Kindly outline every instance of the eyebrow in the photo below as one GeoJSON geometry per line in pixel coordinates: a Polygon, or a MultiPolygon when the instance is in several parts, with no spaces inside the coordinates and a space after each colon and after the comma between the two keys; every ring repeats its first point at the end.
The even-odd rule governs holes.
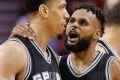
{"type": "Polygon", "coordinates": [[[80,18],[79,20],[83,20],[87,21],[88,20],[84,18],[80,18]]]}
{"type": "MultiPolygon", "coordinates": [[[[77,20],[85,20],[89,22],[88,19],[84,18],[81,18],[77,20]]],[[[72,17],[68,20],[75,19],[77,18],[74,17],[72,17]]]]}
{"type": "Polygon", "coordinates": [[[75,19],[75,17],[70,17],[70,19],[75,19]]]}
{"type": "Polygon", "coordinates": [[[88,22],[90,22],[90,19],[82,18],[78,19],[80,20],[84,20],[88,22]]]}
{"type": "Polygon", "coordinates": [[[76,18],[74,17],[70,17],[69,21],[73,19],[76,20],[76,18]]]}

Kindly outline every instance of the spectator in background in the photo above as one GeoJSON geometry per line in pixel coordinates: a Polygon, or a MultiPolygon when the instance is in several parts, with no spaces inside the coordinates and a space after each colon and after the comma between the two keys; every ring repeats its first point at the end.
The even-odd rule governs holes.
{"type": "Polygon", "coordinates": [[[70,15],[72,15],[73,12],[76,6],[77,7],[79,4],[79,3],[88,2],[90,2],[96,4],[97,6],[98,7],[102,9],[104,4],[104,0],[66,0],[68,4],[67,7],[67,9],[70,15]]]}
{"type": "Polygon", "coordinates": [[[103,9],[105,0],[93,0],[96,5],[100,8],[103,9]]]}
{"type": "Polygon", "coordinates": [[[77,7],[79,4],[79,3],[88,2],[88,1],[91,2],[94,2],[91,0],[66,0],[68,4],[67,7],[68,12],[71,16],[74,11],[76,6],[77,7]]]}
{"type": "Polygon", "coordinates": [[[120,36],[119,38],[120,32],[120,0],[106,0],[104,8],[104,12],[106,16],[106,22],[107,20],[106,26],[104,38],[112,47],[119,55],[120,57],[120,36]]]}

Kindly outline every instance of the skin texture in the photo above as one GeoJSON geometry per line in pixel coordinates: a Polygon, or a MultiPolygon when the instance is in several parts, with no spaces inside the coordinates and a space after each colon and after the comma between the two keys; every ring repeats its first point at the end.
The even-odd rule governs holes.
{"type": "MultiPolygon", "coordinates": [[[[47,59],[48,55],[48,53],[46,51],[47,44],[50,39],[57,36],[59,34],[63,32],[63,28],[66,24],[66,21],[69,17],[69,15],[66,10],[66,4],[65,0],[51,0],[47,5],[43,4],[39,6],[39,10],[38,10],[37,14],[29,14],[29,24],[22,25],[17,25],[20,26],[26,26],[24,29],[27,31],[25,31],[20,33],[21,35],[21,36],[25,37],[31,35],[32,33],[32,37],[28,37],[31,39],[35,38],[34,39],[38,44],[41,48],[44,53],[44,55],[47,59]],[[29,32],[27,34],[27,36],[25,32],[29,32]],[[28,25],[29,25],[31,26],[29,28],[28,25]],[[53,22],[57,21],[56,22],[56,23],[53,22]]],[[[11,41],[7,41],[9,42],[6,42],[1,45],[0,46],[0,80],[22,80],[24,79],[27,68],[27,64],[28,62],[26,50],[24,48],[19,42],[11,41]]],[[[18,30],[14,28],[13,33],[12,32],[11,36],[14,34],[20,30],[23,30],[22,28],[18,27],[17,26],[18,30]],[[14,30],[16,31],[15,33],[14,30]]]]}
{"type": "MultiPolygon", "coordinates": [[[[71,59],[72,63],[74,66],[76,70],[80,72],[85,70],[91,63],[95,58],[97,54],[94,54],[95,50],[99,50],[104,53],[106,54],[104,48],[100,47],[102,46],[96,45],[97,40],[97,38],[98,40],[101,35],[100,25],[99,21],[96,17],[91,11],[87,11],[86,9],[81,9],[76,11],[75,11],[71,17],[66,28],[66,34],[69,38],[69,33],[72,29],[74,33],[78,32],[77,33],[81,39],[85,38],[86,36],[90,36],[92,33],[92,37],[91,42],[89,46],[85,51],[75,52],[71,52],[71,59]]],[[[120,79],[119,76],[120,70],[119,65],[120,67],[120,61],[116,59],[115,59],[111,62],[110,71],[112,80],[118,80],[120,79]]],[[[78,39],[73,39],[75,40],[68,39],[67,44],[72,45],[76,45],[78,41],[78,39]]]]}

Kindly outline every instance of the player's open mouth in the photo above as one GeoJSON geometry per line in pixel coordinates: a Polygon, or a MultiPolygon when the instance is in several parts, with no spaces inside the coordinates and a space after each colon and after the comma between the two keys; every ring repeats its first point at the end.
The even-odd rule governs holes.
{"type": "Polygon", "coordinates": [[[79,34],[74,30],[75,31],[70,31],[68,35],[68,39],[70,42],[74,42],[78,41],[79,37],[79,34]]]}

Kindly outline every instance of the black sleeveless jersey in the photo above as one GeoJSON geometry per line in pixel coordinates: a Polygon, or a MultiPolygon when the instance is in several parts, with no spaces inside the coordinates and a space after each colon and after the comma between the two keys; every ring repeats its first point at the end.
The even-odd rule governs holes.
{"type": "Polygon", "coordinates": [[[117,56],[117,55],[114,54],[109,47],[104,41],[100,40],[98,41],[98,45],[100,45],[102,47],[106,50],[106,53],[101,53],[103,52],[98,51],[98,54],[94,60],[91,64],[91,65],[86,68],[85,70],[80,72],[76,70],[72,64],[71,59],[71,55],[67,55],[62,57],[60,61],[59,67],[62,79],[63,80],[112,80],[111,78],[109,68],[110,70],[110,65],[113,59],[118,57],[117,56]]]}
{"type": "Polygon", "coordinates": [[[19,37],[18,36],[15,38],[9,39],[15,41],[16,41],[23,45],[23,46],[25,49],[27,53],[27,60],[28,58],[27,64],[28,62],[27,66],[27,70],[26,74],[24,78],[24,80],[61,80],[61,77],[59,71],[58,67],[59,68],[56,60],[54,51],[49,47],[48,46],[49,57],[46,59],[43,54],[42,50],[38,46],[36,42],[29,40],[25,38],[19,37]]]}

